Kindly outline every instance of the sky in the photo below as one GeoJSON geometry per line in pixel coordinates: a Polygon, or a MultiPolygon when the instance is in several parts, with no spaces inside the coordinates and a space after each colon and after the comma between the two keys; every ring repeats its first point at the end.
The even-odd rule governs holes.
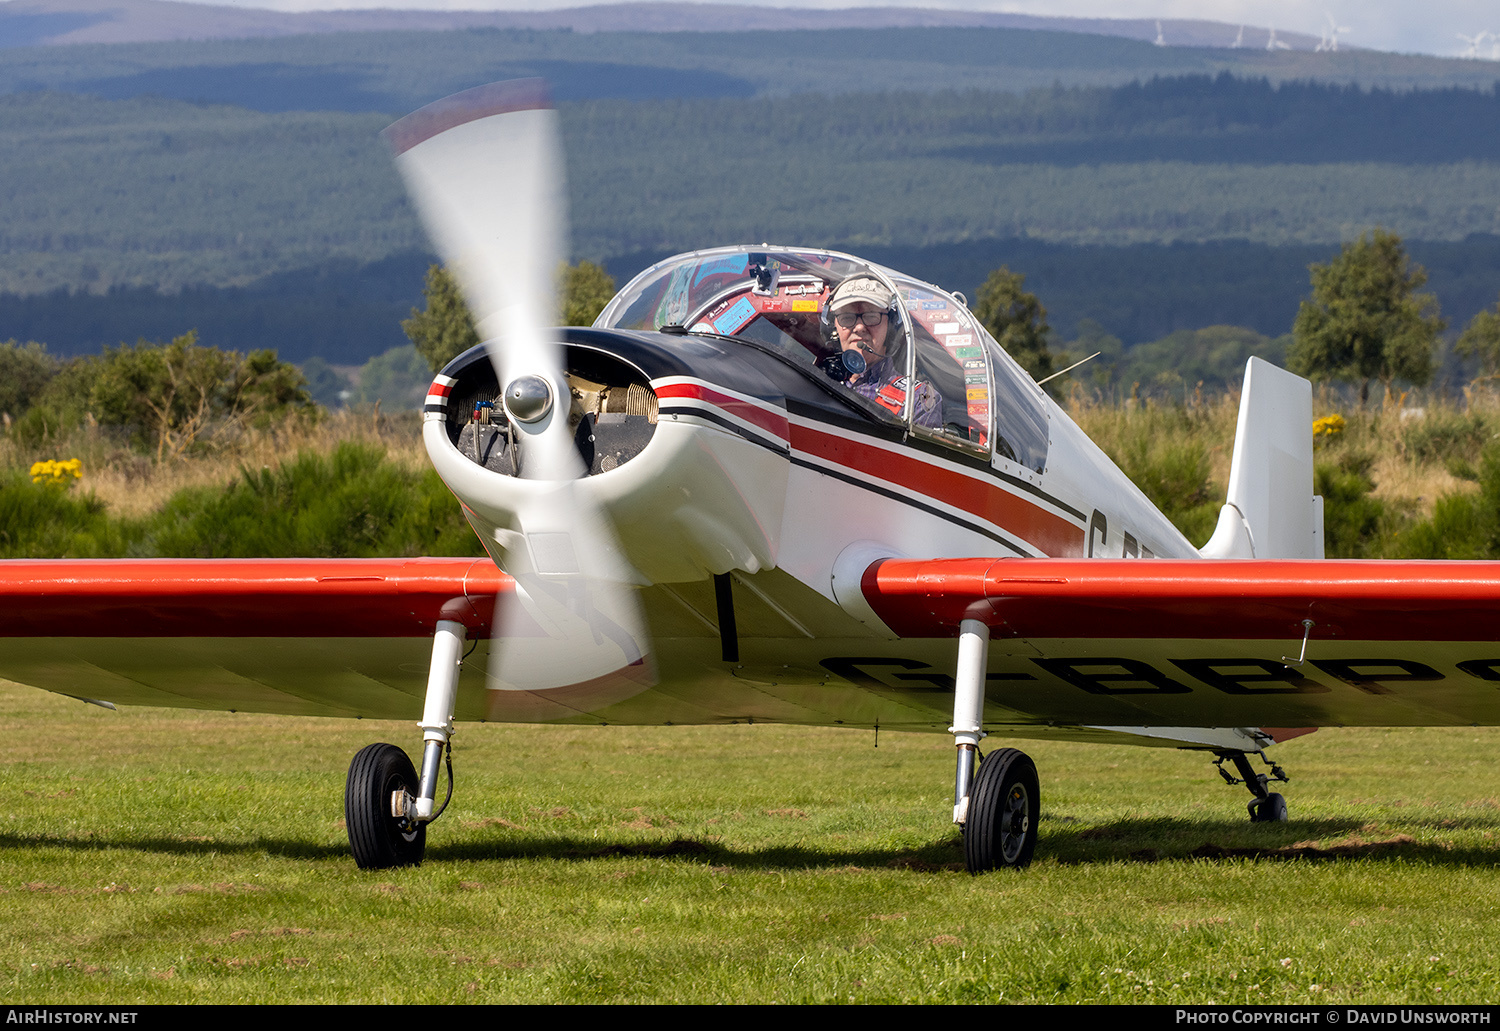
{"type": "MultiPolygon", "coordinates": [[[[1500,34],[1500,4],[1493,0],[1267,0],[796,0],[770,0],[765,6],[834,7],[863,6],[919,6],[1097,18],[1182,18],[1201,19],[1320,35],[1331,17],[1348,32],[1339,33],[1339,43],[1382,50],[1463,56],[1470,45],[1458,37],[1484,33],[1500,34]]],[[[609,2],[615,0],[212,0],[226,5],[291,10],[378,8],[487,10],[542,10],[609,2]]],[[[1479,56],[1500,58],[1500,35],[1487,36],[1479,45],[1479,56]]],[[[748,4],[755,0],[728,0],[748,4]]]]}

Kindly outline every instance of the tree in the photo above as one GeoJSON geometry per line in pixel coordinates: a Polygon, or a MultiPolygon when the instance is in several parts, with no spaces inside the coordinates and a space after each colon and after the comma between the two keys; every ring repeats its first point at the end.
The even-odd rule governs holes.
{"type": "Polygon", "coordinates": [[[412,317],[402,322],[402,328],[417,350],[435,373],[454,358],[480,342],[474,323],[452,275],[442,266],[434,264],[427,271],[424,290],[427,306],[422,312],[412,308],[412,317]]]}
{"type": "Polygon", "coordinates": [[[616,293],[615,283],[602,266],[586,260],[582,260],[575,265],[566,267],[563,278],[561,324],[567,326],[590,326],[616,293]]]}
{"type": "Polygon", "coordinates": [[[1453,348],[1457,354],[1467,357],[1478,357],[1482,376],[1493,378],[1500,375],[1500,300],[1493,308],[1480,311],[1468,324],[1453,348]]]}
{"type": "Polygon", "coordinates": [[[135,346],[123,344],[93,360],[93,382],[88,402],[99,423],[129,428],[140,444],[154,443],[157,461],[184,453],[211,428],[236,423],[266,424],[293,410],[313,408],[303,377],[295,367],[279,361],[274,351],[260,350],[248,355],[199,345],[192,330],[164,345],[140,340],[135,346]]]}
{"type": "Polygon", "coordinates": [[[974,314],[999,344],[1035,379],[1044,379],[1053,373],[1053,359],[1046,342],[1051,328],[1046,321],[1047,313],[1035,295],[1024,290],[1025,275],[1011,272],[1006,265],[991,273],[980,290],[974,314]]]}
{"type": "Polygon", "coordinates": [[[13,418],[21,416],[56,373],[61,364],[57,358],[49,354],[44,345],[30,341],[23,345],[13,339],[0,344],[0,411],[13,418]]]}
{"type": "Polygon", "coordinates": [[[1326,265],[1310,265],[1313,298],[1302,302],[1293,327],[1294,344],[1288,355],[1289,369],[1313,379],[1343,378],[1359,382],[1361,406],[1367,402],[1370,379],[1379,379],[1388,390],[1397,378],[1420,386],[1432,379],[1434,344],[1446,324],[1438,315],[1434,295],[1418,292],[1428,279],[1424,269],[1409,262],[1399,237],[1379,229],[1342,248],[1341,254],[1326,265]]]}
{"type": "MultiPolygon", "coordinates": [[[[450,272],[442,266],[434,265],[428,269],[424,290],[427,306],[423,312],[413,308],[411,318],[402,321],[402,329],[435,373],[454,358],[480,342],[472,317],[450,272]]],[[[600,265],[583,259],[574,266],[562,265],[559,270],[561,293],[561,324],[571,326],[589,326],[615,293],[615,282],[600,265]]]]}
{"type": "Polygon", "coordinates": [[[410,346],[392,348],[370,359],[360,370],[358,388],[353,394],[352,400],[362,403],[383,402],[387,409],[420,409],[431,384],[431,376],[418,353],[410,346]]]}

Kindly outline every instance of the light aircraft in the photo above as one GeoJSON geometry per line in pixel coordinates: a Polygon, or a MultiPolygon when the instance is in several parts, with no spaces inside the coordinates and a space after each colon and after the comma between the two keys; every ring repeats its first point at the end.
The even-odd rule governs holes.
{"type": "Polygon", "coordinates": [[[984,330],[959,296],[842,253],[766,244],[699,251],[660,262],[626,285],[590,328],[551,329],[561,234],[561,161],[554,115],[534,81],[483,86],[429,106],[391,126],[386,136],[437,248],[460,281],[485,344],[455,359],[435,379],[424,409],[423,442],[489,553],[490,559],[17,561],[0,564],[0,676],[89,701],[421,721],[420,768],[395,744],[372,744],[353,758],[344,796],[351,849],[361,868],[420,863],[428,828],[452,798],[451,738],[456,720],[675,725],[770,721],[951,733],[956,745],[954,809],[970,871],[1027,865],[1036,845],[1041,788],[1034,762],[1014,747],[978,751],[986,735],[1122,742],[1203,750],[1227,781],[1247,785],[1251,820],[1285,820],[1284,772],[1264,756],[1269,745],[1320,726],[1497,724],[1500,715],[1500,579],[1489,563],[1323,562],[1321,501],[1312,494],[1311,393],[1307,382],[1253,358],[1246,369],[1227,500],[1210,542],[1195,549],[984,330]],[[437,802],[446,752],[448,793],[437,802]]]}

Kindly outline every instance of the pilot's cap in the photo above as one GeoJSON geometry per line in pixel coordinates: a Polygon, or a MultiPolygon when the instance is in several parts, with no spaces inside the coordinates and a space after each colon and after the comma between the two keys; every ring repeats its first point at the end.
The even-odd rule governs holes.
{"type": "Polygon", "coordinates": [[[894,294],[884,285],[874,278],[859,277],[844,280],[836,289],[829,303],[829,311],[836,313],[859,302],[865,302],[883,310],[894,308],[894,294]]]}

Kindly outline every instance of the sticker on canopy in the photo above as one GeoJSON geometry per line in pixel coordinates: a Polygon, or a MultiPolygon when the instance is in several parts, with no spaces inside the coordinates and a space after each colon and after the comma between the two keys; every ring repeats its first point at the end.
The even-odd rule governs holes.
{"type": "Polygon", "coordinates": [[[718,334],[726,336],[732,335],[756,316],[757,312],[753,304],[746,297],[742,297],[721,315],[713,320],[714,329],[718,334]]]}
{"type": "Polygon", "coordinates": [[[988,415],[988,405],[987,401],[969,401],[967,407],[968,414],[971,416],[979,416],[984,417],[988,415]]]}
{"type": "Polygon", "coordinates": [[[946,337],[941,343],[950,348],[973,345],[973,334],[954,334],[946,337]]]}
{"type": "Polygon", "coordinates": [[[733,274],[739,274],[745,272],[747,267],[747,257],[743,254],[738,254],[717,259],[698,266],[693,279],[693,286],[711,276],[722,273],[733,274]]]}
{"type": "Polygon", "coordinates": [[[957,322],[938,322],[932,324],[932,331],[934,335],[941,336],[956,333],[960,327],[957,322]]]}
{"type": "Polygon", "coordinates": [[[987,386],[971,386],[966,388],[966,400],[972,402],[984,400],[988,398],[988,391],[987,386]]]}
{"type": "Polygon", "coordinates": [[[935,295],[927,291],[913,288],[909,288],[905,295],[906,299],[910,301],[925,300],[933,299],[935,295]]]}
{"type": "Polygon", "coordinates": [[[947,306],[947,301],[933,301],[925,300],[920,303],[923,310],[946,310],[947,306]]]}
{"type": "Polygon", "coordinates": [[[955,357],[960,359],[975,358],[981,357],[981,349],[977,346],[970,346],[968,347],[958,347],[954,349],[955,357]]]}
{"type": "Polygon", "coordinates": [[[666,325],[680,325],[688,310],[689,281],[690,269],[679,267],[674,269],[663,301],[656,315],[655,328],[659,329],[666,325]]]}
{"type": "Polygon", "coordinates": [[[794,299],[792,302],[792,310],[795,312],[815,312],[819,310],[820,306],[818,299],[794,299]]]}

